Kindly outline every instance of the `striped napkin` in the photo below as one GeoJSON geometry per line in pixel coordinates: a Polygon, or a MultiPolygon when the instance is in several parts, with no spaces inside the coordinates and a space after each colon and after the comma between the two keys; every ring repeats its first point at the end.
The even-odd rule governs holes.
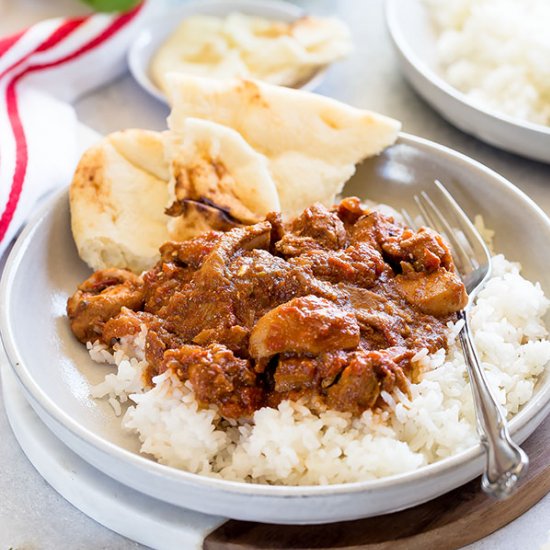
{"type": "Polygon", "coordinates": [[[44,21],[12,36],[0,39],[0,256],[12,241],[38,201],[52,190],[69,182],[77,162],[76,117],[70,103],[87,92],[104,84],[125,70],[125,55],[129,45],[152,2],[140,4],[130,12],[120,15],[100,14],[71,19],[57,19],[44,21]]]}

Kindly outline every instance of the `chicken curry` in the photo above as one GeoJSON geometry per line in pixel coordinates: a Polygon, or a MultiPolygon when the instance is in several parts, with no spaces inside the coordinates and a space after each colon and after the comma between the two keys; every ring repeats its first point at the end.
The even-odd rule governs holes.
{"type": "Polygon", "coordinates": [[[365,209],[357,198],[347,198],[330,210],[317,203],[286,224],[278,213],[269,214],[263,222],[222,232],[208,232],[190,241],[165,243],[160,250],[160,262],[140,276],[121,269],[107,269],[96,272],[68,300],[67,310],[74,335],[82,342],[99,340],[110,346],[123,337],[137,335],[146,326],[145,354],[149,379],[170,369],[175,376],[191,383],[200,406],[215,405],[223,417],[233,419],[250,417],[259,407],[276,406],[284,399],[304,399],[311,407],[327,407],[357,414],[381,404],[381,392],[400,388],[404,393],[415,376],[412,359],[424,347],[431,353],[446,346],[446,326],[467,303],[465,287],[456,273],[449,249],[440,235],[425,227],[415,231],[378,212],[365,209]]]}

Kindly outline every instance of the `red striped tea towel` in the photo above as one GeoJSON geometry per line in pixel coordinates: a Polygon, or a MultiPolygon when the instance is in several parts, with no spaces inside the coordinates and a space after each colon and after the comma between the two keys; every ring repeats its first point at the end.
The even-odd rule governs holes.
{"type": "Polygon", "coordinates": [[[76,138],[76,117],[69,103],[85,93],[108,82],[124,70],[126,50],[149,6],[141,4],[128,13],[115,16],[101,14],[72,19],[59,19],[43,21],[15,35],[0,40],[0,256],[26,220],[36,202],[54,188],[68,184],[77,161],[76,138]]]}

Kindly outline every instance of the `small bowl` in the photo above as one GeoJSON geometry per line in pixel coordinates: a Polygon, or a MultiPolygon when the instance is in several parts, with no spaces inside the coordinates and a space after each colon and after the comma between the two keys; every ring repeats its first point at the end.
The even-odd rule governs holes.
{"type": "Polygon", "coordinates": [[[402,71],[413,87],[422,97],[448,121],[463,131],[501,149],[550,164],[550,127],[515,118],[492,109],[483,107],[445,81],[441,75],[435,53],[436,49],[436,34],[430,20],[428,11],[421,0],[388,0],[386,7],[386,20],[392,40],[397,52],[402,71]]]}
{"type": "MultiPolygon", "coordinates": [[[[264,0],[260,1],[254,0],[207,0],[188,3],[174,9],[167,11],[148,22],[142,29],[130,47],[128,54],[128,61],[130,72],[143,89],[162,102],[168,103],[166,96],[153,80],[150,74],[150,66],[152,58],[159,48],[176,29],[185,17],[201,14],[222,17],[235,12],[288,22],[294,21],[305,15],[304,10],[290,3],[279,1],[264,0]]],[[[324,78],[329,65],[320,68],[307,79],[295,87],[310,91],[318,87],[324,78]]]]}

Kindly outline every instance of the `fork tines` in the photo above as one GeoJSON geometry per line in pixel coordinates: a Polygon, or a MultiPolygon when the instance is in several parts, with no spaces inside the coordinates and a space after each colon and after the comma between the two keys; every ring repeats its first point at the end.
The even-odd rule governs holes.
{"type": "MultiPolygon", "coordinates": [[[[424,191],[414,197],[419,210],[422,223],[434,229],[446,239],[450,247],[457,269],[463,276],[479,269],[481,265],[489,262],[490,254],[481,236],[466,214],[445,187],[436,179],[434,182],[437,192],[430,196],[424,191]]],[[[416,224],[408,212],[404,211],[403,215],[408,224],[414,228],[416,224]]]]}

